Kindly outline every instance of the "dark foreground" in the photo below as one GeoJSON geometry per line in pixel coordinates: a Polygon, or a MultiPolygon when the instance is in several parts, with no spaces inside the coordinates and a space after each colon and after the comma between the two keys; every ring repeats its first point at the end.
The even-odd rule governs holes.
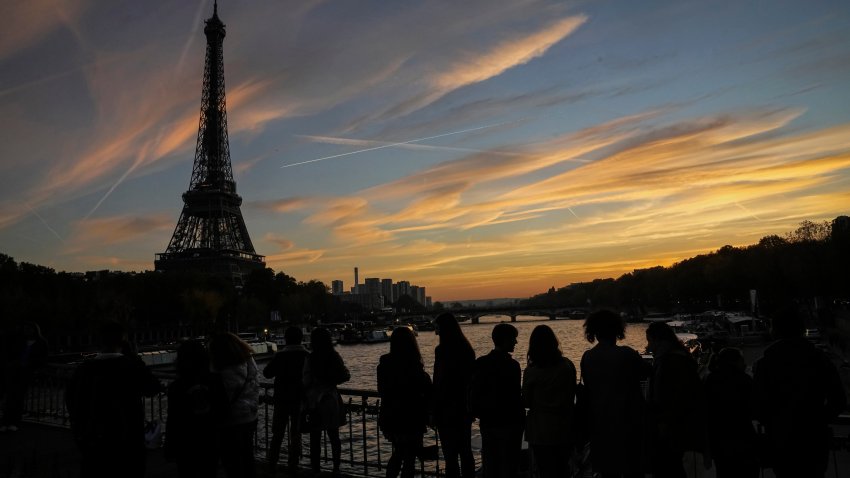
{"type": "MultiPolygon", "coordinates": [[[[19,431],[0,433],[0,478],[79,478],[79,456],[75,447],[70,429],[40,424],[24,423],[19,431]]],[[[147,451],[146,478],[168,478],[177,477],[176,465],[165,460],[162,449],[147,451]]],[[[288,474],[281,466],[274,475],[269,471],[265,462],[258,460],[257,467],[257,478],[263,478],[295,476],[307,476],[306,470],[298,475],[288,474]]],[[[122,476],[121,470],[116,470],[115,477],[122,476]]],[[[219,470],[217,477],[225,477],[223,471],[219,470]]],[[[323,473],[319,476],[331,476],[331,473],[323,473]]]]}
{"type": "MultiPolygon", "coordinates": [[[[69,429],[65,428],[33,423],[25,423],[18,432],[0,433],[0,478],[78,478],[79,458],[69,429]]],[[[850,476],[850,448],[848,448],[848,435],[850,435],[850,416],[844,416],[842,422],[835,427],[835,449],[830,458],[830,463],[826,478],[850,476]]],[[[162,449],[148,451],[146,477],[153,478],[177,477],[176,465],[166,462],[162,449]]],[[[700,455],[688,454],[685,458],[689,477],[701,477],[710,478],[715,476],[713,469],[705,470],[700,455]]],[[[281,465],[274,474],[269,471],[265,462],[258,458],[257,467],[257,477],[262,478],[298,476],[302,478],[312,476],[305,468],[298,474],[289,473],[281,465]]],[[[763,474],[764,478],[774,478],[772,470],[766,469],[763,474]]],[[[385,470],[375,470],[371,476],[383,476],[385,470]]],[[[121,470],[116,470],[116,477],[122,476],[121,470]]],[[[330,472],[323,472],[320,476],[331,476],[330,472]]],[[[224,477],[224,473],[220,470],[217,476],[224,477]]]]}

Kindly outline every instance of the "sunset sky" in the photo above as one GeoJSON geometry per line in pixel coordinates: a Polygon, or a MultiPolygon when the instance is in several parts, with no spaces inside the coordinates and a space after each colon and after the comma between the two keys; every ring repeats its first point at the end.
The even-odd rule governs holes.
{"type": "MultiPolygon", "coordinates": [[[[425,286],[434,300],[527,296],[577,281],[616,276],[637,268],[664,265],[727,245],[752,244],[765,235],[791,232],[801,220],[824,221],[850,212],[850,3],[846,1],[553,1],[549,0],[347,1],[221,0],[218,14],[227,27],[224,55],[231,156],[245,220],[255,246],[270,267],[304,281],[342,279],[349,288],[357,265],[361,277],[387,277],[425,286]]],[[[154,254],[165,250],[182,208],[181,194],[188,189],[198,125],[205,47],[202,21],[212,15],[212,0],[10,0],[0,6],[4,25],[0,40],[0,251],[17,259],[68,271],[153,269],[154,254]]]]}

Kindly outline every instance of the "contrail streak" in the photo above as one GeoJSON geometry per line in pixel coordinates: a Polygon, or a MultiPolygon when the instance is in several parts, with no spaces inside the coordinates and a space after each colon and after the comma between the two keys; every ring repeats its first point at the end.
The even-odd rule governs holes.
{"type": "Polygon", "coordinates": [[[386,144],[374,147],[315,159],[283,165],[281,168],[285,168],[307,164],[356,154],[405,145],[443,137],[476,131],[501,126],[512,122],[503,122],[501,123],[493,124],[452,132],[421,138],[401,142],[386,144]]]}
{"type": "Polygon", "coordinates": [[[570,213],[572,213],[575,217],[580,219],[578,215],[575,213],[571,207],[567,207],[567,209],[568,209],[570,213]]]}
{"type": "Polygon", "coordinates": [[[342,145],[359,146],[374,145],[399,146],[416,150],[444,151],[470,153],[486,153],[496,155],[518,157],[530,156],[522,153],[493,150],[485,150],[481,149],[419,144],[407,143],[403,144],[372,140],[362,140],[343,138],[322,136],[310,135],[297,135],[299,137],[322,143],[342,145]]]}
{"type": "Polygon", "coordinates": [[[735,205],[755,219],[761,222],[764,222],[764,220],[758,216],[738,202],[734,202],[735,205]]]}
{"type": "Polygon", "coordinates": [[[87,220],[102,204],[123,181],[141,164],[141,161],[137,160],[131,166],[109,189],[101,198],[91,210],[84,216],[82,220],[87,220]]]}
{"type": "Polygon", "coordinates": [[[179,58],[176,69],[177,72],[181,72],[185,63],[188,52],[196,37],[199,29],[204,9],[208,6],[208,2],[205,0],[201,0],[198,5],[193,25],[194,26],[184,45],[179,58]]]}
{"type": "Polygon", "coordinates": [[[56,237],[62,242],[65,243],[64,238],[57,233],[46,221],[46,220],[26,203],[24,203],[27,208],[35,217],[39,219],[46,228],[56,237]]]}

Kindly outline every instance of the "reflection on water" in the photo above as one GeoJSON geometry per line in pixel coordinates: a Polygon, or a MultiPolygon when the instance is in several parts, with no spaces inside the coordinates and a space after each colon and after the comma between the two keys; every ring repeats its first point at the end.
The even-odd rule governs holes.
{"type": "MultiPolygon", "coordinates": [[[[520,331],[514,357],[525,369],[528,340],[534,327],[541,324],[549,325],[556,334],[561,344],[562,352],[579,368],[582,353],[593,346],[584,338],[583,320],[559,320],[553,321],[531,316],[518,316],[517,322],[513,324],[520,331]]],[[[353,377],[343,387],[376,390],[376,369],[380,356],[389,351],[389,343],[338,346],[337,348],[353,377]]],[[[481,318],[481,324],[461,324],[462,330],[475,350],[477,357],[488,353],[493,347],[490,335],[494,325],[503,321],[509,322],[510,318],[506,316],[486,316],[481,318]]],[[[426,370],[430,375],[433,371],[434,349],[438,343],[438,337],[432,332],[419,332],[418,340],[426,370]]],[[[641,351],[646,347],[645,332],[647,324],[629,324],[626,329],[626,339],[620,343],[641,351]]]]}

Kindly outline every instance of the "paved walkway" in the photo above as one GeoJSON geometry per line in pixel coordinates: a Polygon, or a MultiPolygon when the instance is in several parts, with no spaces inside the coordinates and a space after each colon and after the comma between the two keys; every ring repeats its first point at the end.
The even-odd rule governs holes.
{"type": "MultiPolygon", "coordinates": [[[[69,429],[38,424],[25,423],[18,432],[0,433],[0,478],[78,478],[79,458],[69,429]]],[[[161,450],[148,451],[146,478],[171,478],[177,476],[175,464],[166,462],[161,450]]],[[[831,456],[826,478],[850,476],[850,450],[844,449],[831,456]]],[[[714,469],[704,470],[701,455],[690,454],[685,458],[689,478],[714,478],[714,469]]],[[[313,478],[312,474],[304,470],[296,475],[288,473],[280,466],[275,474],[270,473],[263,462],[257,462],[257,478],[286,478],[290,477],[313,478]]],[[[840,436],[846,436],[850,429],[850,423],[836,430],[840,436]]],[[[764,470],[763,478],[774,478],[772,470],[764,470]]],[[[321,473],[319,478],[330,477],[330,473],[321,473]]],[[[219,471],[218,476],[224,478],[223,472],[219,471]]],[[[381,471],[375,476],[382,476],[381,471]]]]}
{"type": "MultiPolygon", "coordinates": [[[[69,429],[39,424],[24,423],[18,432],[0,432],[0,478],[78,478],[79,471],[79,456],[69,429]]],[[[177,476],[176,465],[165,460],[162,449],[147,451],[147,463],[146,478],[173,478],[177,476]]],[[[288,474],[282,466],[274,475],[268,471],[264,462],[257,462],[257,478],[284,478],[292,476],[306,476],[307,472],[296,475],[288,474]]],[[[331,477],[331,473],[322,473],[320,477],[331,477]]],[[[224,478],[224,473],[219,469],[218,477],[224,478]]]]}

